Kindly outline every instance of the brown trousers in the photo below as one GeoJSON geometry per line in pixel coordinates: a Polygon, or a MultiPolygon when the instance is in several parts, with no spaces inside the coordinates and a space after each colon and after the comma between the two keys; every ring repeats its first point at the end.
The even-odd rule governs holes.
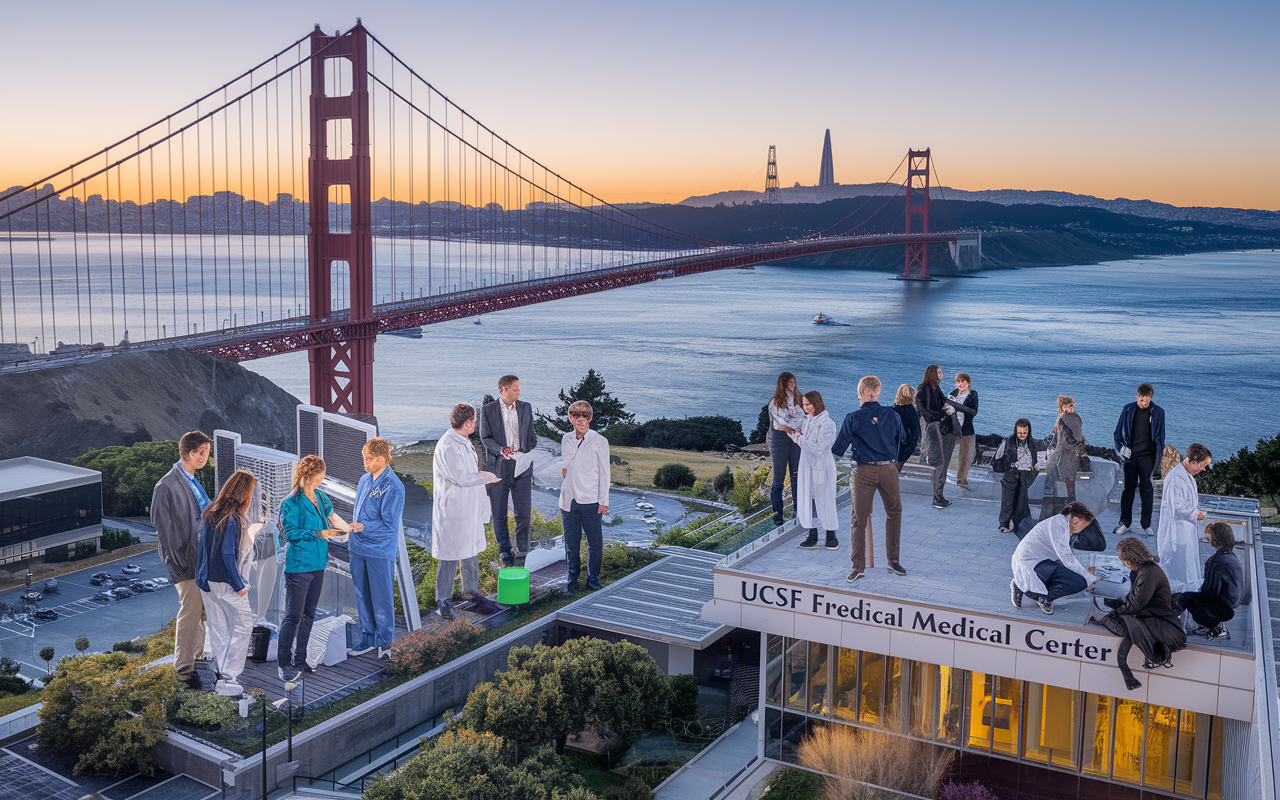
{"type": "Polygon", "coordinates": [[[201,592],[193,579],[175,583],[180,605],[176,618],[175,653],[174,665],[176,670],[181,672],[193,669],[195,658],[203,653],[205,642],[205,634],[202,616],[204,610],[201,592]]]}
{"type": "Polygon", "coordinates": [[[967,486],[967,477],[975,452],[976,435],[959,436],[955,439],[958,456],[957,476],[956,481],[959,486],[967,486]]]}
{"type": "Polygon", "coordinates": [[[885,535],[887,560],[892,564],[898,563],[902,516],[902,507],[899,488],[899,475],[895,463],[883,464],[859,464],[855,467],[851,529],[852,553],[851,558],[853,569],[859,571],[866,568],[865,529],[871,515],[874,495],[878,490],[886,513],[885,535]]]}

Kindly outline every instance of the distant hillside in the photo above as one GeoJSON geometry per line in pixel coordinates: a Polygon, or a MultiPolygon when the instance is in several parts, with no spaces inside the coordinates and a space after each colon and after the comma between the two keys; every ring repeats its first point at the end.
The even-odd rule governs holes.
{"type": "MultiPolygon", "coordinates": [[[[960,228],[983,231],[983,267],[1043,266],[1088,263],[1153,255],[1280,247],[1280,232],[1241,226],[1179,220],[1162,220],[1093,208],[1039,204],[1010,205],[949,199],[944,203],[935,196],[931,205],[932,229],[960,228]]],[[[697,236],[733,244],[750,244],[799,238],[821,232],[832,235],[854,229],[871,232],[902,230],[900,201],[865,203],[865,197],[836,200],[818,204],[761,204],[702,207],[683,205],[652,206],[637,212],[651,222],[697,236]]],[[[901,252],[893,253],[887,247],[790,260],[789,264],[880,269],[901,261],[901,252]]],[[[943,271],[951,264],[946,245],[930,249],[930,267],[943,271]]]]}
{"type": "MultiPolygon", "coordinates": [[[[935,198],[944,196],[948,200],[983,201],[1006,206],[1031,205],[1096,208],[1117,213],[1170,221],[1190,221],[1280,231],[1280,211],[1232,208],[1180,207],[1148,200],[1133,200],[1122,198],[1111,200],[1065,192],[1016,190],[1012,189],[972,191],[934,187],[931,193],[935,198]]],[[[780,189],[782,204],[807,204],[872,195],[883,186],[871,184],[850,184],[824,187],[797,186],[780,189]]],[[[741,205],[763,200],[763,192],[736,190],[686,198],[679,205],[702,207],[741,205]]],[[[885,188],[881,194],[892,191],[885,188]]]]}

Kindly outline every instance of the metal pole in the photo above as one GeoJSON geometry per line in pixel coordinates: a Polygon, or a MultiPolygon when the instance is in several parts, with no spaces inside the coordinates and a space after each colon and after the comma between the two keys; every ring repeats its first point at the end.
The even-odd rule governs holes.
{"type": "Polygon", "coordinates": [[[262,799],[266,800],[268,791],[267,752],[267,700],[265,694],[260,699],[262,711],[262,799]]]}

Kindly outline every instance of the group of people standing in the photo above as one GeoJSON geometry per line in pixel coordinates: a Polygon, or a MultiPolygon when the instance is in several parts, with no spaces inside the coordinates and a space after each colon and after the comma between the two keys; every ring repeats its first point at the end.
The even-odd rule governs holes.
{"type": "MultiPolygon", "coordinates": [[[[239,682],[247,656],[255,616],[248,599],[251,560],[265,519],[265,507],[256,493],[256,478],[246,469],[235,470],[212,500],[194,474],[208,463],[212,442],[206,434],[192,430],[179,439],[179,460],[154,487],[150,515],[157,532],[159,554],[178,592],[179,610],[175,619],[175,668],[191,690],[202,688],[194,663],[208,651],[216,679],[217,694],[237,697],[245,691],[239,682]]],[[[277,651],[278,675],[284,681],[296,680],[302,672],[313,672],[306,655],[328,558],[328,540],[346,535],[362,639],[350,654],[360,655],[377,649],[380,659],[389,655],[394,629],[392,579],[404,502],[404,487],[390,469],[390,444],[376,437],[363,446],[365,471],[357,486],[354,521],[347,523],[334,512],[332,502],[319,487],[327,471],[322,458],[306,455],[295,464],[290,495],[282,502],[279,517],[285,545],[285,616],[280,627],[277,651]]]]}

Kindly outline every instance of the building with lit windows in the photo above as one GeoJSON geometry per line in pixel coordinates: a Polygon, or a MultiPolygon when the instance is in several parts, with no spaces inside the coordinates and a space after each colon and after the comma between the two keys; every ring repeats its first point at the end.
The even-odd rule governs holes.
{"type": "Polygon", "coordinates": [[[102,505],[101,472],[33,457],[20,457],[0,461],[0,565],[40,556],[49,548],[99,540],[102,532],[102,505]]]}
{"type": "MultiPolygon", "coordinates": [[[[1016,609],[1010,597],[1010,559],[1018,538],[996,531],[999,500],[958,499],[947,509],[932,509],[928,482],[903,475],[902,578],[885,571],[882,506],[875,500],[875,564],[858,583],[849,584],[849,499],[842,495],[841,550],[798,550],[803,534],[792,522],[725,557],[714,570],[714,599],[703,608],[703,618],[761,633],[760,758],[794,764],[803,738],[817,726],[844,725],[884,729],[954,750],[951,781],[979,781],[1003,798],[1248,799],[1276,797],[1277,692],[1267,579],[1269,570],[1280,583],[1280,564],[1264,563],[1268,552],[1257,501],[1201,496],[1208,522],[1225,519],[1236,529],[1249,598],[1229,624],[1230,639],[1210,641],[1192,635],[1170,669],[1138,670],[1143,657],[1135,646],[1129,660],[1142,687],[1128,692],[1115,661],[1119,638],[1087,620],[1094,603],[1088,593],[1057,600],[1047,616],[1028,598],[1016,609]]],[[[1113,551],[1120,538],[1107,533],[1107,551],[1075,555],[1104,576],[1095,590],[1098,595],[1123,596],[1128,590],[1127,577],[1113,551]]],[[[1118,515],[1109,509],[1098,515],[1104,531],[1114,529],[1118,515]]]]}

